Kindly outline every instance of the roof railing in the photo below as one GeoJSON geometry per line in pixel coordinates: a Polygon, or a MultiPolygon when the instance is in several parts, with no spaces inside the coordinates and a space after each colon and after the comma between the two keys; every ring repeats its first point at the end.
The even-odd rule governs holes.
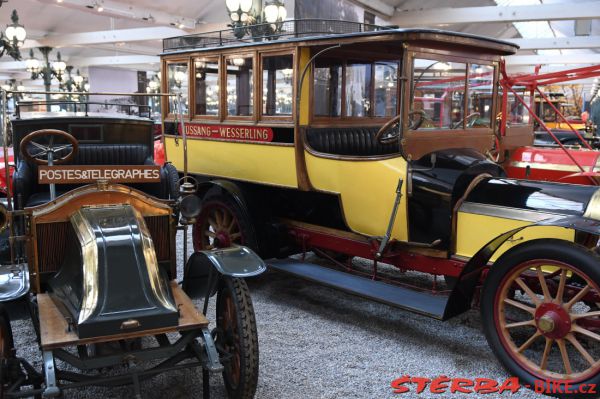
{"type": "Polygon", "coordinates": [[[271,24],[267,23],[251,25],[240,27],[232,27],[228,29],[194,34],[163,39],[163,52],[172,52],[192,49],[213,48],[234,45],[262,42],[269,42],[275,40],[294,38],[315,37],[336,34],[346,34],[395,29],[395,26],[382,26],[358,22],[323,19],[301,19],[297,20],[287,20],[279,23],[271,24]]]}

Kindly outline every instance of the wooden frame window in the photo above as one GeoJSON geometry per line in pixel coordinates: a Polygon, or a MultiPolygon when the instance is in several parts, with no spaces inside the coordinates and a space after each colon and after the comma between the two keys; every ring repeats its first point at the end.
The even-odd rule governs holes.
{"type": "Polygon", "coordinates": [[[203,118],[209,118],[218,119],[220,107],[220,86],[219,57],[197,57],[192,59],[194,88],[193,94],[194,104],[194,114],[203,118]]]}
{"type": "Polygon", "coordinates": [[[295,79],[294,66],[294,57],[293,53],[261,53],[260,57],[261,63],[261,113],[262,119],[281,118],[290,120],[294,112],[294,83],[295,79]]]}
{"type": "Polygon", "coordinates": [[[254,59],[254,54],[236,54],[226,56],[224,62],[225,86],[223,91],[225,100],[225,115],[228,117],[239,117],[243,119],[251,118],[255,115],[254,110],[255,83],[254,80],[255,76],[254,59]]]}
{"type": "Polygon", "coordinates": [[[364,59],[355,56],[346,58],[339,57],[331,58],[324,58],[316,61],[312,77],[312,118],[318,120],[324,120],[331,118],[337,118],[350,121],[363,121],[367,120],[380,121],[386,120],[396,115],[399,111],[398,106],[399,88],[398,81],[399,59],[372,58],[364,59]]]}
{"type": "MultiPolygon", "coordinates": [[[[166,79],[164,80],[163,87],[166,83],[166,92],[173,94],[177,94],[181,93],[182,114],[189,115],[189,59],[184,60],[174,60],[166,62],[166,79]]],[[[178,113],[177,104],[177,97],[173,96],[168,97],[167,106],[167,114],[174,115],[178,113]]]]}

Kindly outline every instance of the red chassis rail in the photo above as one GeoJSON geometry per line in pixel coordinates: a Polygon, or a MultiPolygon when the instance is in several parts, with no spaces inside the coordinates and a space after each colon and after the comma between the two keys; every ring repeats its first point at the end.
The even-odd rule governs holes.
{"type": "Polygon", "coordinates": [[[379,240],[371,240],[357,234],[293,221],[287,220],[283,222],[288,226],[289,233],[304,253],[315,249],[328,250],[347,255],[359,257],[374,261],[373,271],[371,277],[377,280],[377,262],[390,264],[402,270],[413,270],[431,274],[458,277],[465,264],[463,261],[432,255],[441,252],[430,250],[426,248],[411,248],[398,242],[390,242],[387,249],[380,258],[375,257],[380,244],[379,240]]]}

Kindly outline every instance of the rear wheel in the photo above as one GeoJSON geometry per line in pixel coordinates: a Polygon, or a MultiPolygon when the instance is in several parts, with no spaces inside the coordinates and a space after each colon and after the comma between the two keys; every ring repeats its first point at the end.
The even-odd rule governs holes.
{"type": "Polygon", "coordinates": [[[247,246],[254,250],[257,250],[257,241],[250,222],[243,214],[240,208],[231,197],[224,195],[220,195],[211,197],[203,201],[202,210],[194,226],[193,233],[193,240],[195,251],[219,248],[225,248],[235,244],[247,246]]]}
{"type": "MultiPolygon", "coordinates": [[[[492,267],[484,284],[481,307],[483,325],[487,340],[498,358],[511,373],[519,378],[522,383],[537,387],[545,381],[549,390],[545,393],[564,398],[578,398],[590,384],[600,384],[600,270],[598,266],[599,258],[584,247],[556,240],[544,240],[525,244],[499,259],[492,267]],[[566,380],[572,385],[568,393],[558,393],[550,385],[552,381],[562,381],[563,392],[566,380]]],[[[585,395],[592,398],[598,395],[585,395]]]]}
{"type": "Polygon", "coordinates": [[[245,281],[238,278],[222,277],[217,294],[216,310],[217,320],[217,327],[214,331],[216,345],[220,353],[222,362],[224,366],[223,376],[225,385],[229,398],[236,399],[249,399],[253,398],[257,387],[259,363],[258,339],[254,311],[248,288],[245,281]]]}

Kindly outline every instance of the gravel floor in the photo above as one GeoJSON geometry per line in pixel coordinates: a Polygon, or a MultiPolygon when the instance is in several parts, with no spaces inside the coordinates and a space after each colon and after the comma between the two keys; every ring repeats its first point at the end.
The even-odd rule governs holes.
{"type": "MultiPolygon", "coordinates": [[[[478,312],[472,311],[448,322],[442,322],[355,297],[275,272],[269,272],[248,280],[256,312],[260,347],[260,375],[256,398],[376,398],[399,397],[428,398],[472,398],[477,395],[414,394],[414,384],[410,394],[394,395],[390,387],[391,380],[406,375],[433,378],[442,375],[472,379],[483,377],[503,381],[510,376],[495,359],[483,335],[478,312]]],[[[183,398],[200,397],[202,390],[201,378],[197,371],[180,371],[161,375],[142,383],[144,398],[183,398]]],[[[23,307],[15,304],[10,309],[18,356],[28,359],[39,369],[41,357],[36,345],[33,328],[23,307]]],[[[125,387],[116,389],[92,388],[66,391],[65,398],[125,398],[132,397],[130,388],[125,387]]],[[[213,375],[211,381],[213,399],[226,397],[220,375],[213,375]]],[[[545,398],[524,388],[514,398],[545,398]]],[[[208,318],[214,320],[214,310],[210,309],[208,318]]],[[[496,394],[482,397],[500,396],[496,394]]]]}

